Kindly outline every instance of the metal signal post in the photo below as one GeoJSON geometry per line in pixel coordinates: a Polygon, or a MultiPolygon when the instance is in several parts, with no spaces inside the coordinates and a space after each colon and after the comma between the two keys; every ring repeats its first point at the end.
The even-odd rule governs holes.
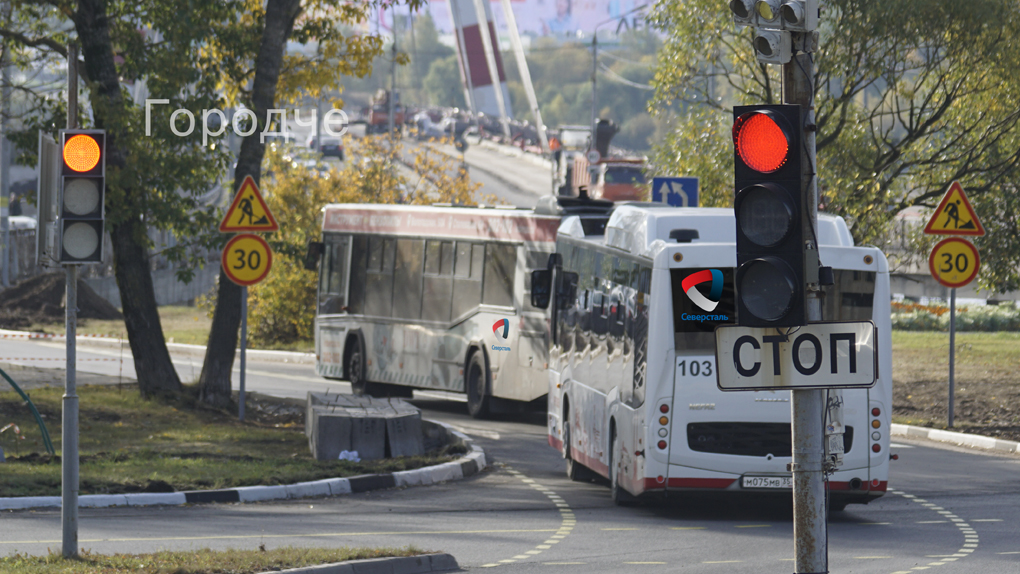
{"type": "MultiPolygon", "coordinates": [[[[756,57],[760,63],[782,65],[783,106],[759,106],[735,112],[734,139],[736,155],[737,280],[738,318],[740,325],[776,328],[778,335],[801,324],[821,322],[822,314],[817,237],[817,195],[814,100],[814,66],[811,54],[816,50],[819,0],[732,0],[728,2],[735,25],[751,27],[756,57]],[[745,129],[765,133],[783,132],[787,138],[769,138],[780,142],[777,147],[760,146],[766,153],[761,164],[742,150],[740,133],[745,129]],[[782,148],[784,163],[770,163],[771,152],[782,148]],[[798,106],[800,111],[792,116],[783,112],[790,104],[798,106]],[[754,130],[750,122],[755,121],[762,128],[754,130]]],[[[826,528],[825,439],[826,390],[820,389],[792,389],[792,459],[795,553],[795,574],[819,574],[828,572],[826,528]]]]}

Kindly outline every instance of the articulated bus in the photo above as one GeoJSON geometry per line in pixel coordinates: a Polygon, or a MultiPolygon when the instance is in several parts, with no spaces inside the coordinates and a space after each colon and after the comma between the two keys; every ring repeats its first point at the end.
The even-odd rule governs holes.
{"type": "Polygon", "coordinates": [[[314,244],[319,256],[318,307],[315,322],[316,373],[327,378],[349,380],[356,394],[410,397],[413,389],[428,389],[466,393],[470,415],[483,418],[500,399],[525,403],[543,399],[547,393],[546,311],[530,306],[530,268],[544,265],[554,247],[556,231],[564,214],[576,214],[591,233],[602,233],[612,203],[546,196],[534,209],[352,204],[330,204],[323,209],[322,242],[314,244]]]}
{"type": "MultiPolygon", "coordinates": [[[[559,228],[554,259],[562,266],[551,310],[554,329],[549,358],[548,443],[565,457],[570,478],[585,481],[599,475],[609,479],[615,502],[670,492],[780,492],[793,486],[786,464],[791,462],[790,391],[719,391],[716,375],[715,326],[735,323],[734,280],[736,261],[734,215],[729,208],[659,208],[645,205],[617,205],[603,235],[585,235],[577,221],[568,216],[559,228]],[[695,285],[696,295],[685,292],[684,279],[707,270],[723,279],[721,294],[707,284],[695,285]],[[707,301],[719,300],[709,316],[703,309],[707,301]]],[[[855,246],[842,218],[822,214],[817,218],[821,261],[834,270],[834,285],[824,288],[823,317],[828,321],[872,321],[877,325],[878,380],[872,389],[843,390],[844,462],[828,481],[830,508],[841,509],[848,503],[865,503],[884,494],[887,488],[892,401],[889,272],[885,256],[876,248],[855,246]]]]}

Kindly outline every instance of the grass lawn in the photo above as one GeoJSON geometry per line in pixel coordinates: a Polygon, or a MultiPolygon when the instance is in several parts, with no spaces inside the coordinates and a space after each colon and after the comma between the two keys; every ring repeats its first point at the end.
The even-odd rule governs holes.
{"type": "MultiPolygon", "coordinates": [[[[207,344],[212,319],[208,317],[206,310],[200,307],[176,306],[161,306],[159,312],[166,342],[202,345],[207,344]]],[[[80,320],[77,329],[78,334],[99,334],[126,338],[126,330],[122,320],[80,320]]],[[[314,341],[308,340],[285,345],[274,345],[266,348],[291,351],[314,352],[314,341]]],[[[28,330],[57,334],[63,334],[65,331],[63,322],[52,324],[33,324],[28,330]]]]}
{"type": "MultiPolygon", "coordinates": [[[[1017,383],[1020,370],[1020,332],[966,332],[956,334],[956,358],[955,373],[958,380],[971,380],[998,383],[1017,383]]],[[[893,378],[895,382],[910,383],[920,381],[948,381],[949,333],[901,331],[893,331],[892,337],[893,353],[893,378]]]]}
{"type": "Polygon", "coordinates": [[[352,560],[402,556],[413,556],[430,553],[413,547],[399,548],[300,548],[288,547],[269,549],[262,546],[256,550],[237,550],[215,551],[205,549],[197,551],[177,552],[166,551],[149,554],[122,554],[106,555],[82,554],[79,560],[65,560],[58,553],[45,556],[14,555],[0,558],[0,572],[7,574],[114,574],[118,573],[147,574],[249,574],[352,560]]]}
{"type": "MultiPolygon", "coordinates": [[[[344,461],[317,461],[312,458],[303,427],[304,409],[292,406],[288,414],[271,414],[274,408],[270,403],[248,402],[249,422],[239,423],[234,415],[202,408],[185,398],[173,405],[143,400],[133,384],[123,388],[97,385],[80,387],[80,494],[94,494],[228,488],[236,486],[287,484],[302,481],[417,468],[453,459],[452,454],[356,462],[344,461]]],[[[0,434],[0,442],[9,460],[0,466],[0,496],[55,496],[60,494],[61,388],[40,388],[30,394],[45,422],[58,456],[51,459],[45,452],[38,428],[22,400],[12,391],[0,393],[0,428],[9,423],[16,423],[25,439],[16,438],[12,429],[0,434]]]]}

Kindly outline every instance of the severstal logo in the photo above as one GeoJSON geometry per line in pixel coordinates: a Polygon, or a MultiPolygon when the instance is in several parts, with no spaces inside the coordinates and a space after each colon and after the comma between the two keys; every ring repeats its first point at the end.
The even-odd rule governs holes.
{"type": "Polygon", "coordinates": [[[509,334],[509,320],[505,318],[498,320],[493,324],[493,330],[494,334],[495,334],[503,339],[507,339],[509,334]]]}
{"type": "Polygon", "coordinates": [[[707,269],[692,274],[683,279],[682,284],[682,289],[696,306],[707,312],[715,310],[721,300],[724,282],[722,271],[715,269],[707,269]],[[702,292],[697,289],[697,285],[711,281],[711,286],[707,298],[702,292]]]}

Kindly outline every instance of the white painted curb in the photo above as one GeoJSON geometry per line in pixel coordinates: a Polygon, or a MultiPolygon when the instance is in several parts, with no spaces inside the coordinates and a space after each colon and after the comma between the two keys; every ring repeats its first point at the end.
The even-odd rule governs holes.
{"type": "Polygon", "coordinates": [[[999,439],[977,435],[944,430],[892,423],[891,428],[891,436],[904,436],[910,438],[920,438],[986,450],[1016,454],[1020,452],[1020,443],[1013,441],[999,439]]]}

